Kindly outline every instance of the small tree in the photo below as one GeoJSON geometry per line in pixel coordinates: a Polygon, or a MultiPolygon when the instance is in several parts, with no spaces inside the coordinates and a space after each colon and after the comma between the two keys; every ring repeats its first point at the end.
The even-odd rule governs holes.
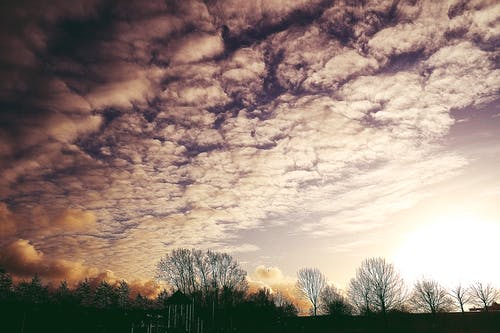
{"type": "Polygon", "coordinates": [[[320,308],[322,313],[327,314],[331,316],[339,316],[348,315],[352,314],[352,307],[349,303],[347,299],[343,296],[341,291],[333,286],[326,286],[323,290],[320,295],[320,308]]]}
{"type": "Polygon", "coordinates": [[[80,305],[85,307],[89,307],[93,305],[93,301],[94,295],[92,288],[90,284],[90,282],[87,278],[84,280],[79,282],[74,292],[76,298],[80,305]]]}
{"type": "Polygon", "coordinates": [[[61,281],[59,286],[54,292],[54,296],[56,303],[57,303],[62,306],[66,306],[71,305],[74,303],[74,296],[71,290],[69,289],[68,284],[66,280],[62,280],[64,281],[61,281]]]}
{"type": "Polygon", "coordinates": [[[115,290],[112,285],[107,282],[103,280],[97,287],[95,291],[94,298],[94,303],[97,308],[104,309],[109,309],[116,305],[117,301],[117,295],[115,290]]]}
{"type": "Polygon", "coordinates": [[[137,310],[148,310],[154,308],[154,304],[155,305],[153,301],[146,297],[141,295],[141,293],[138,293],[132,303],[132,307],[137,310]]]}
{"type": "Polygon", "coordinates": [[[462,313],[466,312],[465,311],[463,306],[471,300],[471,296],[468,288],[464,287],[463,287],[460,282],[459,284],[452,289],[451,288],[450,294],[453,299],[457,302],[460,308],[462,313]]]}
{"type": "Polygon", "coordinates": [[[119,308],[125,309],[129,307],[130,301],[130,289],[126,281],[125,280],[121,280],[116,287],[117,304],[119,308]]]}
{"type": "Polygon", "coordinates": [[[421,279],[415,283],[414,289],[412,295],[411,300],[417,310],[419,310],[432,313],[433,314],[440,312],[448,311],[451,307],[452,301],[447,292],[437,281],[433,280],[425,279],[421,279]]]}
{"type": "Polygon", "coordinates": [[[479,305],[484,306],[484,310],[488,313],[488,308],[491,304],[498,296],[498,290],[490,284],[484,284],[481,282],[477,282],[472,284],[470,288],[473,300],[479,305]]]}
{"type": "Polygon", "coordinates": [[[317,314],[317,310],[319,303],[319,298],[321,293],[323,289],[326,285],[326,277],[316,268],[303,268],[298,271],[297,276],[298,276],[297,287],[301,296],[307,299],[311,302],[313,309],[313,313],[315,317],[317,314]]]}
{"type": "Polygon", "coordinates": [[[48,302],[49,297],[48,287],[42,283],[41,279],[39,277],[36,273],[30,282],[23,281],[18,284],[15,289],[16,296],[24,302],[30,304],[42,304],[48,302]]]}
{"type": "Polygon", "coordinates": [[[277,307],[278,313],[281,316],[287,317],[291,317],[296,316],[298,312],[297,308],[291,300],[287,297],[280,291],[277,291],[273,296],[273,300],[276,307],[277,307]]]}
{"type": "Polygon", "coordinates": [[[156,299],[156,303],[159,308],[162,309],[166,307],[168,299],[171,297],[171,293],[169,292],[165,289],[163,289],[158,295],[156,299]]]}
{"type": "Polygon", "coordinates": [[[13,291],[13,284],[11,275],[5,271],[3,267],[0,266],[0,302],[8,300],[12,297],[13,291]]]}

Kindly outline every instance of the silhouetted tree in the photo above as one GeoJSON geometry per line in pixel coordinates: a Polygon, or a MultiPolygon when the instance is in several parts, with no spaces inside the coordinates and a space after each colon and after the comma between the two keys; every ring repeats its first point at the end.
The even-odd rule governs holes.
{"type": "Polygon", "coordinates": [[[88,279],[79,282],[76,289],[75,288],[74,294],[77,300],[81,306],[88,307],[92,306],[94,297],[92,288],[88,279]]]}
{"type": "Polygon", "coordinates": [[[278,312],[280,316],[285,317],[293,317],[297,316],[299,311],[298,310],[297,306],[292,302],[288,300],[278,307],[278,312]]]}
{"type": "Polygon", "coordinates": [[[23,281],[17,284],[15,289],[16,295],[21,301],[27,304],[34,304],[32,305],[47,303],[49,294],[47,286],[43,285],[41,280],[36,273],[30,282],[23,281]]]}
{"type": "Polygon", "coordinates": [[[13,288],[13,284],[11,275],[5,271],[3,267],[0,266],[0,302],[5,302],[11,299],[12,298],[13,288]]]}
{"type": "Polygon", "coordinates": [[[280,291],[278,291],[274,293],[273,297],[273,301],[276,306],[277,307],[279,316],[288,317],[292,317],[297,315],[298,314],[298,310],[294,303],[288,298],[280,291]]]}
{"type": "Polygon", "coordinates": [[[202,298],[211,297],[219,298],[223,295],[236,294],[246,291],[247,287],[246,272],[240,267],[238,262],[229,255],[225,253],[210,251],[203,252],[195,249],[190,250],[181,248],[174,250],[159,261],[157,265],[157,278],[165,281],[176,288],[186,294],[193,295],[199,294],[202,298]]]}
{"type": "Polygon", "coordinates": [[[349,303],[346,297],[343,296],[341,291],[333,286],[325,286],[320,295],[320,309],[322,313],[327,314],[331,316],[341,316],[348,315],[352,314],[352,307],[349,303]]]}
{"type": "Polygon", "coordinates": [[[101,281],[97,287],[95,291],[94,298],[94,304],[97,308],[104,309],[108,309],[112,307],[116,304],[117,300],[117,295],[112,285],[105,281],[101,281]]]}
{"type": "Polygon", "coordinates": [[[246,272],[240,268],[239,263],[232,258],[229,254],[209,251],[206,254],[208,258],[210,271],[208,282],[209,285],[213,286],[217,291],[225,287],[231,290],[247,290],[246,272]]]}
{"type": "Polygon", "coordinates": [[[400,308],[404,302],[406,295],[405,285],[403,280],[392,264],[388,263],[382,258],[370,258],[364,260],[356,272],[356,277],[352,279],[350,283],[349,294],[360,312],[364,313],[372,311],[383,313],[400,308]]]}
{"type": "Polygon", "coordinates": [[[326,277],[321,273],[319,269],[315,268],[303,268],[298,271],[297,276],[298,278],[296,287],[299,291],[300,295],[310,301],[312,305],[314,317],[317,315],[317,310],[319,303],[319,298],[321,293],[323,289],[326,285],[326,277]]]}
{"type": "Polygon", "coordinates": [[[437,281],[429,279],[421,279],[416,282],[414,288],[411,298],[411,301],[417,310],[428,312],[435,314],[439,312],[449,311],[452,304],[452,300],[445,289],[437,281]]]}
{"type": "Polygon", "coordinates": [[[163,289],[158,295],[156,299],[156,301],[158,308],[162,309],[166,306],[167,302],[171,295],[166,289],[163,289]]]}
{"type": "Polygon", "coordinates": [[[148,310],[154,308],[154,302],[148,298],[144,296],[139,293],[135,298],[133,302],[133,307],[137,310],[148,310]]]}
{"type": "Polygon", "coordinates": [[[485,311],[488,312],[488,309],[491,304],[498,296],[498,291],[493,285],[489,284],[484,284],[481,282],[476,282],[471,285],[470,289],[472,298],[478,305],[483,306],[485,311]]]}
{"type": "Polygon", "coordinates": [[[61,281],[59,287],[54,291],[53,296],[56,303],[64,306],[71,305],[75,302],[75,297],[72,291],[69,289],[68,284],[66,280],[62,280],[64,281],[61,281]]]}
{"type": "Polygon", "coordinates": [[[255,292],[247,296],[247,301],[251,306],[246,313],[248,316],[252,316],[262,322],[269,323],[276,317],[277,313],[277,308],[274,303],[270,290],[267,288],[262,288],[255,292]]]}
{"type": "Polygon", "coordinates": [[[464,287],[459,283],[459,284],[454,287],[450,292],[451,297],[457,302],[463,314],[465,312],[464,307],[464,305],[470,301],[471,297],[470,292],[468,288],[464,287]]]}
{"type": "Polygon", "coordinates": [[[183,248],[174,250],[169,254],[162,258],[157,265],[158,278],[166,281],[178,290],[185,294],[190,294],[198,289],[195,269],[194,264],[194,258],[193,251],[183,248]]]}
{"type": "Polygon", "coordinates": [[[257,307],[266,308],[274,308],[274,303],[270,290],[267,288],[261,288],[256,292],[251,294],[247,297],[249,301],[253,302],[257,307]]]}
{"type": "Polygon", "coordinates": [[[363,314],[368,314],[372,312],[371,299],[371,287],[370,283],[365,275],[361,275],[350,280],[348,292],[349,298],[352,303],[356,309],[358,313],[363,314]]]}
{"type": "Polygon", "coordinates": [[[121,280],[116,287],[115,294],[116,292],[116,301],[119,308],[124,309],[128,308],[129,307],[130,299],[130,290],[128,285],[126,281],[122,280],[121,280]]]}

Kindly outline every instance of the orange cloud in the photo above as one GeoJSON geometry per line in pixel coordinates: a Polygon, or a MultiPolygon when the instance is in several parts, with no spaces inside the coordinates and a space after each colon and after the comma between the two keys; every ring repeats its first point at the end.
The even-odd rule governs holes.
{"type": "Polygon", "coordinates": [[[260,264],[248,278],[249,282],[249,291],[250,293],[258,291],[259,289],[266,288],[270,289],[272,294],[280,294],[283,298],[292,302],[299,310],[299,314],[309,314],[310,303],[299,295],[295,286],[296,282],[294,278],[284,275],[278,267],[268,267],[260,264]]]}
{"type": "Polygon", "coordinates": [[[3,247],[0,257],[0,264],[17,279],[29,278],[38,273],[41,278],[50,281],[58,281],[66,279],[70,283],[76,282],[81,279],[87,276],[97,276],[98,269],[86,266],[81,262],[75,262],[63,259],[56,259],[48,257],[42,252],[37,250],[28,240],[23,239],[19,239],[3,247]]]}
{"type": "MultiPolygon", "coordinates": [[[[47,283],[57,285],[60,281],[65,280],[72,286],[76,286],[77,283],[87,278],[93,286],[97,286],[102,280],[112,284],[118,284],[122,279],[116,276],[114,272],[109,270],[99,270],[97,267],[87,266],[81,261],[71,261],[63,259],[51,258],[35,248],[28,240],[19,239],[2,248],[0,255],[0,265],[4,267],[13,276],[14,280],[30,279],[36,274],[47,283]]],[[[139,293],[144,296],[154,299],[164,287],[152,280],[146,279],[136,279],[129,283],[132,298],[139,293]]]]}
{"type": "Polygon", "coordinates": [[[94,227],[96,222],[96,218],[93,212],[80,210],[78,209],[68,208],[58,215],[53,221],[53,225],[61,227],[65,229],[76,230],[81,230],[88,229],[94,227]]]}
{"type": "Polygon", "coordinates": [[[160,285],[156,281],[148,279],[138,279],[130,282],[129,284],[131,297],[135,297],[139,293],[143,296],[150,298],[155,298],[161,291],[165,286],[160,285]]]}

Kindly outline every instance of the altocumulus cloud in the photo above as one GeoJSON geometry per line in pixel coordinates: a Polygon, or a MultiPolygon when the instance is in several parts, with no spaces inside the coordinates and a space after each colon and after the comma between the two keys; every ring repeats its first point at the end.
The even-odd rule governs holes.
{"type": "MultiPolygon", "coordinates": [[[[498,98],[499,75],[497,50],[500,32],[498,25],[500,8],[496,1],[370,1],[363,5],[350,1],[214,1],[210,2],[186,1],[111,2],[96,1],[2,4],[1,66],[0,199],[1,245],[8,250],[1,258],[5,264],[23,257],[24,268],[19,275],[40,271],[57,278],[69,269],[91,275],[107,267],[120,276],[153,277],[154,264],[168,249],[180,246],[237,250],[239,231],[286,224],[291,232],[304,232],[312,236],[362,232],[383,227],[383,217],[414,204],[426,194],[421,189],[459,172],[468,162],[463,156],[442,150],[441,141],[454,123],[453,112],[498,98]],[[318,218],[298,223],[291,218],[298,211],[318,218]],[[80,262],[85,257],[91,268],[80,262]]],[[[257,244],[245,244],[243,251],[259,251],[257,244]]]]}

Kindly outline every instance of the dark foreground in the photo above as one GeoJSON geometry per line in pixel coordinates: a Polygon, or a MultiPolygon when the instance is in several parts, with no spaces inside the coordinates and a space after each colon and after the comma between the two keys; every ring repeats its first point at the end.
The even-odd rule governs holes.
{"type": "Polygon", "coordinates": [[[340,318],[319,317],[291,318],[286,323],[285,327],[279,328],[273,332],[302,333],[308,332],[331,333],[337,332],[342,333],[395,332],[408,333],[442,332],[445,333],[500,333],[500,312],[498,313],[447,313],[434,315],[426,314],[390,314],[386,316],[360,317],[356,316],[340,318]]]}
{"type": "Polygon", "coordinates": [[[235,320],[225,320],[225,327],[211,327],[207,324],[203,328],[195,325],[190,328],[168,328],[165,317],[158,313],[130,312],[87,310],[72,311],[68,309],[42,308],[25,311],[21,308],[13,308],[7,309],[3,308],[0,314],[1,321],[0,332],[20,332],[24,333],[45,332],[66,332],[133,333],[173,333],[177,332],[208,333],[212,332],[273,333],[305,333],[309,332],[330,333],[400,332],[409,333],[441,332],[446,333],[500,333],[500,312],[492,313],[448,313],[435,315],[425,314],[412,314],[400,313],[383,316],[350,316],[335,318],[325,316],[276,318],[272,320],[260,320],[259,316],[249,316],[235,320]]]}

